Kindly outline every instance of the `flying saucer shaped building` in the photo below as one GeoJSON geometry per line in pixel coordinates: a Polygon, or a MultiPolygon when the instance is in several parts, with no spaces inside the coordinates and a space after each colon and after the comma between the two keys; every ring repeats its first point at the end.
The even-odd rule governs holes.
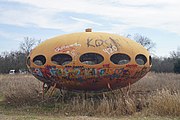
{"type": "Polygon", "coordinates": [[[107,91],[116,89],[124,87],[136,82],[148,73],[152,65],[151,64],[151,57],[148,51],[142,46],[134,41],[124,37],[118,35],[106,33],[96,32],[92,32],[91,29],[86,29],[85,32],[76,33],[61,35],[45,41],[32,50],[27,60],[27,65],[31,72],[36,78],[50,86],[56,84],[56,88],[68,90],[73,91],[107,91]]]}

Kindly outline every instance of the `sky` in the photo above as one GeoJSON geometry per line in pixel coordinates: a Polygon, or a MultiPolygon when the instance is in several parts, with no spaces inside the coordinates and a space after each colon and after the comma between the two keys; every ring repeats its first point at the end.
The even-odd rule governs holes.
{"type": "Polygon", "coordinates": [[[7,51],[14,51],[19,50],[19,45],[24,39],[24,37],[29,37],[44,41],[44,40],[60,35],[67,34],[75,32],[83,32],[87,28],[92,28],[96,32],[106,32],[115,34],[124,35],[131,34],[129,35],[139,34],[147,37],[153,41],[157,45],[152,52],[153,55],[161,57],[168,57],[171,51],[176,51],[179,46],[180,48],[180,1],[178,0],[0,0],[0,53],[7,51]]]}

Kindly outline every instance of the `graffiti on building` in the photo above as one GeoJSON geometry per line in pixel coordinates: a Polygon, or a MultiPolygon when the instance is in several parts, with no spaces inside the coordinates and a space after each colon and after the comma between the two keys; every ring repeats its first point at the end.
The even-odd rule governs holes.
{"type": "Polygon", "coordinates": [[[71,56],[75,56],[79,53],[76,52],[76,48],[79,47],[81,47],[81,44],[77,43],[73,43],[75,44],[66,45],[55,48],[55,52],[67,53],[73,55],[71,56]]]}
{"type": "Polygon", "coordinates": [[[110,39],[104,40],[100,39],[96,39],[88,38],[87,41],[87,47],[103,47],[103,49],[102,49],[105,53],[110,54],[111,54],[119,50],[120,46],[120,45],[117,40],[110,37],[108,38],[110,39]]]}
{"type": "MultiPolygon", "coordinates": [[[[73,84],[80,85],[82,84],[91,82],[94,86],[95,85],[102,80],[108,80],[109,82],[114,81],[125,81],[134,79],[135,80],[143,77],[149,70],[147,67],[139,68],[136,66],[137,69],[132,69],[128,67],[136,67],[134,66],[128,65],[127,67],[121,68],[110,68],[108,64],[105,64],[104,67],[98,68],[87,68],[83,66],[66,66],[63,68],[58,68],[55,66],[47,66],[44,68],[31,68],[32,73],[39,78],[40,76],[43,80],[50,80],[53,82],[58,82],[62,84],[73,84]]],[[[45,82],[47,81],[43,81],[45,82]]]]}

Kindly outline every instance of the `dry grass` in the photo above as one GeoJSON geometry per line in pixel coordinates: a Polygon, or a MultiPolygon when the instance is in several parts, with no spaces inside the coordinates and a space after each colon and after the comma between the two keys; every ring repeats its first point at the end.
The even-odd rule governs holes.
{"type": "Polygon", "coordinates": [[[61,114],[69,116],[79,115],[86,116],[104,116],[115,117],[125,115],[131,115],[140,114],[146,116],[152,115],[167,116],[180,116],[180,75],[168,73],[169,74],[163,73],[158,74],[154,73],[150,73],[139,81],[128,88],[123,88],[122,90],[118,90],[101,94],[86,93],[86,95],[82,93],[75,93],[64,91],[61,97],[57,100],[58,94],[59,96],[59,91],[56,92],[52,98],[47,101],[42,102],[41,95],[41,91],[42,83],[37,80],[31,75],[0,75],[0,101],[4,100],[5,104],[1,105],[0,106],[3,111],[7,111],[11,110],[12,106],[16,107],[17,111],[13,111],[15,114],[20,113],[24,114],[24,111],[35,113],[50,115],[49,114],[57,115],[61,114]],[[2,94],[6,98],[2,100],[2,94]]]}
{"type": "Polygon", "coordinates": [[[178,92],[173,92],[168,90],[162,89],[164,90],[158,91],[157,92],[155,95],[151,96],[149,101],[150,105],[149,107],[149,111],[154,114],[163,116],[166,115],[171,116],[169,115],[174,116],[180,116],[180,93],[178,92]]]}
{"type": "Polygon", "coordinates": [[[143,78],[131,86],[132,87],[132,91],[144,91],[149,92],[159,90],[161,90],[165,88],[169,90],[180,90],[180,74],[168,73],[153,73],[151,72],[149,73],[143,78]]]}
{"type": "Polygon", "coordinates": [[[63,116],[54,116],[38,115],[2,115],[1,117],[0,115],[0,120],[179,120],[179,118],[177,117],[168,117],[152,116],[144,117],[140,116],[142,117],[136,116],[125,116],[117,118],[116,116],[116,118],[112,117],[111,118],[105,117],[107,118],[103,117],[97,117],[81,116],[69,116],[71,117],[63,116]]]}
{"type": "Polygon", "coordinates": [[[39,93],[41,89],[41,85],[42,83],[36,80],[33,76],[29,75],[0,75],[0,94],[1,94],[6,97],[5,98],[8,103],[24,105],[25,104],[34,103],[35,101],[39,101],[39,93]]]}

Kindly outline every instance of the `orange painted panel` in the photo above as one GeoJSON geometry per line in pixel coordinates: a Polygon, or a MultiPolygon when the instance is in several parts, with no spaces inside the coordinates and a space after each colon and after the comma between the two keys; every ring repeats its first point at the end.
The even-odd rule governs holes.
{"type": "Polygon", "coordinates": [[[142,46],[134,41],[124,37],[118,35],[106,33],[96,32],[86,31],[88,32],[73,33],[55,37],[56,38],[49,39],[45,41],[31,51],[28,59],[29,61],[28,67],[33,75],[38,79],[47,84],[52,85],[56,83],[59,89],[63,89],[75,91],[106,91],[121,88],[133,83],[137,81],[143,77],[150,70],[151,66],[150,59],[150,55],[148,51],[142,46]]]}

